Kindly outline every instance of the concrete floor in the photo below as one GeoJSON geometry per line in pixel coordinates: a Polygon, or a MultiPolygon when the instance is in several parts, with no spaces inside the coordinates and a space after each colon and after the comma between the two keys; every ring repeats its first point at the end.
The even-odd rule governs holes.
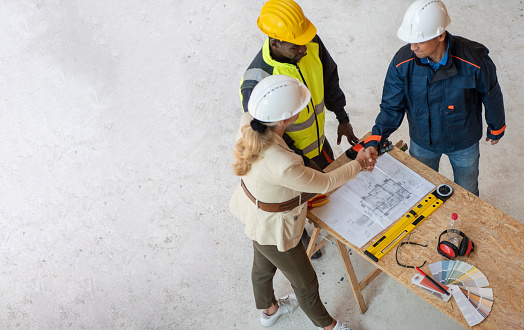
{"type": "MultiPolygon", "coordinates": [[[[2,224],[0,254],[0,328],[5,329],[113,329],[261,329],[251,293],[250,272],[253,251],[240,222],[230,215],[227,203],[238,180],[230,171],[231,153],[241,111],[238,93],[240,77],[265,40],[255,23],[264,1],[183,1],[95,1],[0,1],[0,69],[2,73],[0,121],[0,220],[2,224]]],[[[446,1],[452,20],[449,32],[482,42],[490,48],[504,95],[508,128],[504,138],[496,147],[481,142],[480,197],[521,222],[524,217],[523,189],[524,155],[523,104],[524,8],[523,1],[497,0],[446,1]]],[[[386,1],[372,0],[332,1],[322,6],[319,1],[303,0],[299,2],[339,66],[339,72],[348,103],[346,108],[358,136],[370,130],[377,114],[387,65],[402,43],[395,34],[410,0],[386,1]]],[[[458,329],[459,325],[383,273],[363,293],[370,310],[360,316],[334,245],[324,248],[324,257],[312,262],[320,278],[320,294],[331,314],[340,319],[349,321],[355,329],[458,329]]],[[[273,329],[314,329],[301,309],[292,315],[282,317],[273,329]]],[[[279,272],[274,283],[278,295],[288,294],[292,289],[279,272]]],[[[326,132],[329,141],[336,141],[336,116],[328,114],[326,132]]],[[[352,256],[360,280],[372,266],[358,256],[352,256]]],[[[390,138],[408,140],[406,123],[390,138]]],[[[452,177],[447,160],[442,162],[442,174],[452,177]]],[[[349,145],[345,142],[334,149],[339,156],[349,145]]]]}

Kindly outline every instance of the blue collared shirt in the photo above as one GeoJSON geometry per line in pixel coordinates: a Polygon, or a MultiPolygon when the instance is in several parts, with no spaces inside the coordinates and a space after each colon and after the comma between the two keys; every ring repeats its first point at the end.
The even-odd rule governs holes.
{"type": "Polygon", "coordinates": [[[421,61],[421,63],[428,64],[429,64],[431,68],[435,71],[437,70],[442,66],[444,66],[447,62],[449,50],[449,41],[448,43],[445,55],[443,57],[440,62],[436,63],[435,63],[428,57],[420,59],[421,61]]]}

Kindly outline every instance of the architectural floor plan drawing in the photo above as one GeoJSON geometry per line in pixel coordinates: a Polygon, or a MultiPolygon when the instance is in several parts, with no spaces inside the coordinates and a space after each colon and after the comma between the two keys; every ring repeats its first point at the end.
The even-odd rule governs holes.
{"type": "Polygon", "coordinates": [[[330,202],[323,206],[312,209],[312,213],[321,219],[330,227],[351,243],[361,248],[372,238],[402,216],[419,201],[436,187],[387,153],[379,157],[374,170],[370,172],[362,172],[354,179],[341,187],[329,197],[330,202]]]}

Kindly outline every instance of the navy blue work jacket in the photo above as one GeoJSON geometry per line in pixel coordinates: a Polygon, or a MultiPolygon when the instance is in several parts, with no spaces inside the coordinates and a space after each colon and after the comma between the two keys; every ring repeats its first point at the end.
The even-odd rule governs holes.
{"type": "Polygon", "coordinates": [[[505,125],[505,117],[502,93],[497,79],[495,66],[488,54],[488,49],[481,44],[456,36],[452,36],[448,31],[446,39],[449,44],[449,56],[446,64],[435,71],[427,64],[423,64],[410,48],[409,44],[399,50],[390,64],[384,83],[382,100],[379,113],[372,131],[372,136],[366,140],[366,147],[373,146],[384,140],[399,127],[406,113],[408,118],[410,138],[417,144],[428,150],[445,153],[463,149],[471,146],[478,142],[482,136],[482,103],[485,108],[485,117],[487,124],[487,136],[496,141],[504,135],[505,125]]]}

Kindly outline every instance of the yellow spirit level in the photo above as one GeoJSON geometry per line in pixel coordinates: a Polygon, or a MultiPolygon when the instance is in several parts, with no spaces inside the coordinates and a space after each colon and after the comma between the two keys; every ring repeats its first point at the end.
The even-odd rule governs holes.
{"type": "Polygon", "coordinates": [[[452,188],[448,185],[443,184],[437,187],[437,189],[420,202],[414,207],[380,238],[364,252],[368,257],[377,262],[398,243],[417,226],[421,223],[432,213],[443,204],[443,202],[452,194],[452,188]]]}

